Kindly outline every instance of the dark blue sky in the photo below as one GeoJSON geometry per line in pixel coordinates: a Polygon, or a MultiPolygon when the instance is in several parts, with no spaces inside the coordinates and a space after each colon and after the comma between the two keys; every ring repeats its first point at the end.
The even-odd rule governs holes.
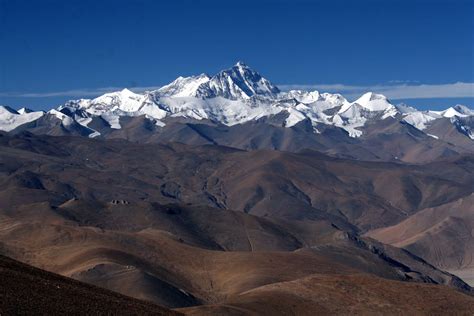
{"type": "MultiPolygon", "coordinates": [[[[205,72],[211,74],[242,60],[276,84],[287,85],[329,85],[328,90],[341,90],[333,84],[364,87],[392,85],[445,85],[446,92],[434,99],[424,99],[427,88],[409,100],[415,106],[445,107],[460,101],[473,107],[472,98],[449,85],[457,82],[474,83],[474,0],[416,0],[306,1],[302,0],[204,1],[189,0],[157,1],[20,0],[0,0],[0,103],[17,107],[25,105],[35,108],[48,108],[69,99],[81,97],[82,90],[87,98],[93,96],[95,90],[110,87],[146,87],[163,85],[181,75],[190,75],[205,72]]],[[[406,99],[403,89],[392,95],[397,99],[406,99]]]]}

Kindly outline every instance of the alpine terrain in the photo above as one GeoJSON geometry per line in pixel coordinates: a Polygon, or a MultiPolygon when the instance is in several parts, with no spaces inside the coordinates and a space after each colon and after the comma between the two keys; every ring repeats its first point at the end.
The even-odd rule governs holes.
{"type": "Polygon", "coordinates": [[[474,110],[458,104],[441,111],[421,111],[404,104],[395,104],[379,93],[368,92],[352,101],[339,94],[296,90],[284,91],[241,61],[217,74],[180,77],[159,89],[138,93],[125,89],[90,99],[72,100],[44,112],[0,106],[0,309],[0,314],[33,313],[81,313],[81,304],[88,307],[87,313],[189,315],[442,314],[472,315],[474,307],[474,110]],[[68,304],[48,303],[60,298],[68,304]]]}

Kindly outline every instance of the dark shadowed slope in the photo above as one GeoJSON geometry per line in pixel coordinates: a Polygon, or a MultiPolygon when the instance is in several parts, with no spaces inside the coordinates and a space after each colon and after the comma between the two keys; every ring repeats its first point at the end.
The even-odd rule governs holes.
{"type": "Polygon", "coordinates": [[[35,268],[0,255],[0,315],[34,314],[51,315],[87,315],[180,315],[178,313],[151,303],[141,301],[116,293],[35,268]]]}

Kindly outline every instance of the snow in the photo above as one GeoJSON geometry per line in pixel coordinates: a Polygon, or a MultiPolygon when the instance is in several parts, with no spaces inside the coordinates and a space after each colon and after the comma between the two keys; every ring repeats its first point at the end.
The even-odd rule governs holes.
{"type": "Polygon", "coordinates": [[[144,100],[145,96],[144,95],[136,94],[131,91],[127,89],[123,89],[122,91],[116,92],[106,94],[95,99],[90,103],[89,107],[95,105],[102,105],[111,106],[109,105],[115,106],[119,109],[125,112],[134,112],[138,110],[142,104],[144,100]]]}
{"type": "MultiPolygon", "coordinates": [[[[143,115],[156,120],[156,124],[160,126],[165,123],[161,121],[168,116],[193,118],[199,120],[206,119],[219,122],[229,126],[239,124],[280,113],[284,111],[288,113],[285,126],[290,127],[305,119],[309,119],[314,126],[321,123],[339,126],[347,130],[351,136],[358,137],[363,133],[356,128],[363,127],[367,120],[375,115],[369,112],[379,112],[382,117],[394,116],[399,113],[394,106],[390,104],[384,96],[371,93],[365,94],[355,102],[350,103],[341,94],[320,93],[316,91],[309,92],[300,90],[294,90],[284,93],[266,79],[242,62],[211,77],[205,74],[188,77],[179,77],[169,84],[157,90],[141,94],[136,94],[126,89],[117,92],[109,93],[92,100],[84,100],[70,101],[67,106],[78,109],[83,109],[91,115],[100,115],[115,129],[120,129],[119,116],[134,116],[143,115]]],[[[89,124],[84,120],[82,124],[89,124]]]]}
{"type": "Polygon", "coordinates": [[[242,62],[238,62],[237,64],[230,68],[222,71],[212,77],[206,82],[200,85],[195,95],[204,99],[208,98],[221,97],[233,100],[245,100],[257,95],[261,97],[273,98],[280,92],[278,88],[242,62]]]}
{"type": "Polygon", "coordinates": [[[340,94],[322,93],[321,96],[328,104],[331,104],[337,106],[343,106],[350,103],[340,94]]]}
{"type": "Polygon", "coordinates": [[[337,113],[333,118],[334,125],[335,125],[344,129],[348,132],[351,137],[359,137],[362,135],[362,131],[356,129],[364,126],[367,120],[366,114],[367,110],[361,105],[355,102],[354,102],[343,112],[337,113]]]}
{"type": "Polygon", "coordinates": [[[163,127],[167,125],[163,122],[158,120],[156,120],[155,123],[155,125],[159,127],[163,127]]]}
{"type": "Polygon", "coordinates": [[[470,139],[474,140],[474,131],[469,124],[464,124],[462,120],[459,118],[455,116],[454,116],[450,118],[450,122],[454,125],[459,129],[464,132],[464,134],[470,138],[470,139]]]}
{"type": "Polygon", "coordinates": [[[390,108],[395,107],[391,104],[390,104],[386,97],[380,94],[376,94],[372,92],[367,92],[354,102],[360,105],[366,109],[370,111],[385,111],[390,108]]]}
{"type": "Polygon", "coordinates": [[[261,117],[279,113],[283,108],[271,106],[269,103],[254,107],[252,103],[245,100],[231,100],[220,97],[205,100],[198,98],[188,97],[186,98],[164,98],[160,99],[160,103],[169,111],[171,116],[181,116],[199,120],[206,119],[217,121],[230,126],[257,119],[261,117]]]}
{"type": "Polygon", "coordinates": [[[381,117],[382,120],[387,118],[390,117],[394,118],[400,113],[396,107],[394,106],[393,106],[386,108],[383,112],[383,113],[381,117]]]}
{"type": "Polygon", "coordinates": [[[396,109],[401,113],[403,114],[415,112],[419,111],[415,108],[407,105],[403,103],[401,103],[396,105],[395,104],[396,109]]]}
{"type": "Polygon", "coordinates": [[[53,109],[47,112],[47,113],[56,117],[60,120],[61,120],[63,125],[68,126],[74,123],[74,119],[71,117],[57,110],[53,109]]]}
{"type": "MultiPolygon", "coordinates": [[[[73,100],[48,113],[57,117],[66,125],[76,122],[83,126],[88,127],[94,117],[101,117],[114,129],[121,129],[120,118],[124,116],[134,117],[143,115],[154,122],[157,126],[165,126],[164,119],[168,117],[184,117],[200,120],[207,119],[230,126],[285,112],[287,116],[283,126],[291,127],[306,119],[311,122],[316,133],[316,126],[321,123],[340,127],[347,131],[351,137],[359,137],[363,135],[363,128],[369,122],[386,119],[390,117],[400,119],[423,131],[432,121],[443,118],[450,118],[452,123],[465,132],[467,136],[474,138],[470,127],[456,118],[465,118],[474,115],[474,111],[463,105],[457,105],[442,111],[419,111],[404,104],[393,105],[384,95],[367,92],[351,103],[340,94],[322,93],[315,91],[292,90],[283,93],[273,84],[242,62],[239,62],[232,67],[222,71],[211,77],[205,74],[187,77],[179,77],[171,83],[156,90],[139,94],[126,89],[102,95],[94,99],[85,99],[73,100]]],[[[4,107],[0,107],[0,129],[9,131],[20,125],[41,117],[44,112],[33,112],[25,108],[17,111],[4,107]]],[[[101,134],[95,131],[89,137],[96,137],[101,134]]]]}
{"type": "Polygon", "coordinates": [[[28,108],[24,107],[22,108],[20,108],[17,112],[20,114],[24,114],[34,112],[34,111],[28,108]]]}
{"type": "Polygon", "coordinates": [[[88,123],[89,125],[92,121],[92,118],[90,117],[83,118],[81,117],[77,117],[75,118],[78,123],[83,126],[88,127],[88,123]]]}
{"type": "Polygon", "coordinates": [[[314,91],[310,92],[299,90],[292,90],[287,92],[286,96],[289,98],[293,98],[298,102],[307,104],[315,102],[319,100],[320,96],[320,95],[318,91],[314,91]]]}
{"type": "MultiPolygon", "coordinates": [[[[474,133],[469,125],[463,122],[462,118],[466,118],[474,115],[474,111],[473,111],[466,107],[461,105],[456,105],[455,107],[451,107],[443,111],[418,111],[412,112],[405,114],[403,120],[408,123],[420,130],[423,130],[427,128],[429,124],[438,119],[445,118],[449,118],[451,123],[455,126],[471,139],[474,140],[474,133]]],[[[429,136],[437,138],[437,136],[428,134],[429,136]]]]}
{"type": "Polygon", "coordinates": [[[159,120],[164,118],[167,116],[167,112],[155,104],[151,102],[145,102],[139,110],[133,113],[130,113],[130,116],[134,116],[145,115],[148,117],[153,118],[159,120]]]}
{"type": "Polygon", "coordinates": [[[438,114],[430,112],[429,111],[425,112],[418,111],[416,112],[411,112],[405,115],[406,116],[402,119],[406,122],[411,125],[420,130],[422,130],[426,129],[428,124],[432,121],[442,117],[438,114]]]}
{"type": "Polygon", "coordinates": [[[90,138],[94,138],[97,137],[101,135],[99,132],[95,131],[87,136],[90,138]]]}
{"type": "MultiPolygon", "coordinates": [[[[285,112],[287,116],[284,125],[289,128],[306,119],[310,120],[314,126],[320,123],[332,125],[345,129],[351,137],[360,137],[363,133],[363,127],[370,121],[401,116],[403,120],[421,130],[425,129],[430,121],[443,117],[464,116],[471,110],[466,107],[460,106],[442,112],[422,112],[403,104],[395,106],[383,95],[372,92],[365,93],[354,102],[350,102],[341,95],[314,91],[293,90],[286,92],[281,92],[267,80],[243,63],[239,62],[235,65],[211,77],[205,74],[187,77],[180,77],[157,90],[141,94],[136,94],[126,89],[105,95],[95,99],[72,101],[71,106],[84,109],[91,115],[100,115],[115,129],[120,129],[119,116],[135,116],[142,115],[155,120],[156,126],[164,126],[163,119],[169,116],[190,118],[200,120],[206,119],[230,126],[285,112]]],[[[80,123],[87,125],[85,121],[80,123]]]]}
{"type": "Polygon", "coordinates": [[[120,116],[112,113],[105,113],[100,116],[110,125],[110,128],[115,129],[121,129],[120,120],[120,116]]]}
{"type": "Polygon", "coordinates": [[[198,76],[184,77],[179,77],[174,81],[169,84],[162,87],[156,91],[156,95],[163,97],[196,97],[198,89],[201,85],[207,83],[210,79],[209,75],[202,74],[198,76]]]}
{"type": "Polygon", "coordinates": [[[0,130],[8,132],[22,125],[36,120],[43,116],[44,112],[41,111],[25,113],[26,112],[20,113],[8,107],[4,106],[0,106],[0,130]]]}
{"type": "Polygon", "coordinates": [[[356,126],[352,126],[348,125],[349,126],[344,126],[343,129],[347,131],[350,137],[356,138],[362,136],[362,131],[359,130],[354,127],[356,126]]]}
{"type": "Polygon", "coordinates": [[[288,108],[287,110],[289,114],[285,122],[285,126],[288,127],[294,126],[295,125],[306,118],[306,116],[301,112],[292,108],[288,108]]]}
{"type": "Polygon", "coordinates": [[[470,116],[474,116],[474,110],[471,109],[466,106],[459,104],[458,104],[453,107],[457,112],[462,114],[465,115],[470,116]]]}
{"type": "Polygon", "coordinates": [[[459,112],[455,109],[452,107],[449,108],[443,111],[439,112],[438,113],[444,117],[449,118],[451,118],[455,116],[460,117],[465,117],[469,115],[463,114],[459,112]]]}

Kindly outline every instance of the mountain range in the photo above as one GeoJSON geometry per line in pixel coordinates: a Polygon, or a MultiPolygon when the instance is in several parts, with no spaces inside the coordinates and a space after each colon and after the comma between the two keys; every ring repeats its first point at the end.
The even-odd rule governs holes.
{"type": "Polygon", "coordinates": [[[0,106],[0,273],[7,282],[0,282],[0,314],[42,311],[81,313],[81,303],[97,313],[216,315],[269,315],[360,314],[471,314],[474,309],[474,167],[473,110],[459,104],[444,111],[419,111],[404,104],[393,105],[385,96],[368,92],[352,103],[339,94],[282,90],[241,62],[213,76],[204,74],[178,79],[156,90],[138,94],[126,89],[91,99],[72,100],[46,112],[0,106]],[[59,297],[68,304],[47,303],[59,297]]]}
{"type": "Polygon", "coordinates": [[[421,111],[403,104],[393,105],[384,95],[368,92],[352,102],[337,94],[293,90],[284,92],[241,61],[232,67],[212,76],[204,74],[188,77],[182,77],[156,90],[138,94],[127,89],[102,95],[94,99],[73,100],[47,112],[24,109],[17,111],[5,106],[0,107],[0,130],[14,133],[23,131],[51,135],[79,135],[94,138],[121,138],[141,142],[158,142],[164,139],[193,144],[211,143],[246,149],[261,149],[265,148],[294,151],[309,148],[332,154],[351,154],[354,158],[367,159],[401,160],[411,162],[423,162],[454,154],[474,151],[474,111],[463,105],[457,105],[442,111],[421,111]],[[382,142],[384,147],[383,153],[377,149],[382,142]],[[395,135],[397,140],[388,140],[395,135]],[[246,132],[245,137],[238,137],[246,132]]]}

